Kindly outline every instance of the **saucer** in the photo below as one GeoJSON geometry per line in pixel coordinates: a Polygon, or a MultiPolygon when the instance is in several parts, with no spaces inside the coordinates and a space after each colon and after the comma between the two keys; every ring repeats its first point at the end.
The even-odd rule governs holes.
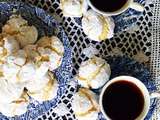
{"type": "Polygon", "coordinates": [[[13,118],[5,116],[0,113],[0,120],[14,120],[32,120],[40,116],[45,112],[47,112],[50,108],[54,108],[60,100],[61,96],[65,93],[67,87],[67,83],[70,79],[71,75],[71,73],[72,55],[69,43],[69,41],[63,29],[55,19],[44,11],[44,10],[41,9],[28,4],[23,3],[19,2],[1,2],[0,5],[0,29],[9,18],[12,14],[19,14],[29,22],[29,24],[33,25],[38,29],[39,37],[38,35],[39,38],[45,35],[49,36],[56,35],[63,43],[65,51],[64,54],[61,66],[54,71],[53,72],[58,81],[59,85],[59,86],[56,97],[50,101],[48,101],[41,103],[32,99],[28,107],[27,106],[28,110],[25,114],[19,116],[11,117],[13,118]]]}
{"type": "MultiPolygon", "coordinates": [[[[124,12],[120,14],[115,16],[111,16],[114,20],[115,24],[115,28],[114,32],[117,33],[124,31],[126,31],[133,27],[134,25],[135,27],[137,20],[138,22],[139,15],[140,17],[143,13],[144,12],[140,12],[130,8],[124,12]]],[[[75,23],[76,24],[80,26],[82,26],[82,22],[81,19],[83,18],[71,18],[75,23]]],[[[145,0],[136,0],[134,1],[144,6],[145,2],[145,0]]]]}
{"type": "MultiPolygon", "coordinates": [[[[144,13],[142,12],[140,12],[130,8],[121,14],[114,16],[113,17],[114,20],[116,25],[115,29],[115,33],[123,31],[126,31],[135,26],[137,21],[138,21],[137,17],[138,19],[140,15],[144,13]]],[[[136,2],[144,6],[145,4],[145,0],[134,0],[134,2],[136,2]]]]}
{"type": "MultiPolygon", "coordinates": [[[[111,57],[107,57],[106,60],[108,64],[109,62],[111,69],[111,76],[110,80],[111,79],[118,76],[123,75],[133,76],[133,77],[137,78],[143,82],[146,86],[149,91],[149,92],[153,92],[157,89],[155,83],[154,85],[154,81],[153,81],[148,68],[144,66],[144,65],[137,62],[136,61],[129,58],[125,56],[113,56],[111,57]]],[[[151,103],[149,104],[151,104],[150,109],[145,119],[145,120],[149,120],[151,117],[155,109],[157,103],[157,99],[151,99],[151,103]]],[[[99,120],[105,120],[103,115],[102,114],[101,112],[99,115],[99,120]]]]}

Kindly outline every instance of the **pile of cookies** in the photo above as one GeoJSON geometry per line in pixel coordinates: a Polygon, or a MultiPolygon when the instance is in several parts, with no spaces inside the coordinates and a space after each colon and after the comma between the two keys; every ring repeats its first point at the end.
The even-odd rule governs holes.
{"type": "Polygon", "coordinates": [[[29,97],[31,97],[36,100],[40,102],[53,99],[57,94],[58,84],[56,79],[51,72],[60,66],[63,58],[64,50],[63,44],[61,42],[56,36],[44,36],[38,40],[38,29],[34,26],[30,26],[27,21],[18,15],[12,15],[3,27],[0,36],[0,112],[7,116],[11,116],[20,115],[26,112],[30,100],[29,97]]]}

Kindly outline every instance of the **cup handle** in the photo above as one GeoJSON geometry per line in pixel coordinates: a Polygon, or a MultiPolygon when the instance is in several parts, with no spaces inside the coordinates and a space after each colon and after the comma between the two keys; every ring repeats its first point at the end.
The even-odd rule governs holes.
{"type": "Polygon", "coordinates": [[[143,6],[140,4],[136,2],[132,2],[130,5],[130,9],[131,8],[138,11],[143,12],[144,10],[144,6],[143,6]]]}
{"type": "Polygon", "coordinates": [[[150,98],[160,98],[160,92],[154,92],[150,94],[150,98]]]}

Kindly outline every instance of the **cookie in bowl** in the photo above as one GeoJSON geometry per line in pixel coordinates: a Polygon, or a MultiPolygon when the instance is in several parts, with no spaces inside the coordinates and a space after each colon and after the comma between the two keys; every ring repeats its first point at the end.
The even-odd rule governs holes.
{"type": "Polygon", "coordinates": [[[0,34],[0,59],[1,63],[3,63],[8,55],[13,54],[11,53],[17,52],[18,49],[19,51],[19,46],[20,48],[19,44],[15,38],[15,37],[12,36],[7,34],[0,34]]]}
{"type": "Polygon", "coordinates": [[[60,7],[62,10],[64,16],[69,17],[82,17],[83,13],[85,13],[88,7],[87,5],[87,1],[85,0],[60,0],[60,7]]]}
{"type": "Polygon", "coordinates": [[[42,37],[37,43],[38,49],[37,48],[39,55],[40,53],[40,61],[38,62],[47,62],[49,65],[49,70],[52,71],[59,67],[61,65],[64,52],[64,47],[60,40],[55,36],[50,37],[44,36],[46,37],[42,37]]]}
{"type": "Polygon", "coordinates": [[[88,37],[89,38],[92,40],[100,42],[106,39],[109,39],[113,37],[114,33],[114,29],[115,25],[113,19],[111,17],[107,17],[99,14],[92,10],[87,11],[83,16],[82,21],[82,27],[84,32],[88,37]]]}
{"type": "Polygon", "coordinates": [[[37,40],[38,36],[38,32],[35,26],[29,26],[27,21],[20,16],[21,15],[12,15],[5,25],[4,25],[2,29],[2,33],[8,34],[13,36],[17,39],[20,44],[21,47],[23,47],[29,44],[34,44],[37,40]]]}
{"type": "Polygon", "coordinates": [[[84,88],[80,88],[78,92],[73,96],[73,99],[71,105],[72,103],[72,108],[74,112],[77,119],[80,120],[97,120],[98,118],[98,113],[100,112],[98,103],[98,99],[97,95],[88,89],[84,88]]]}
{"type": "Polygon", "coordinates": [[[93,57],[86,61],[82,62],[82,64],[81,64],[77,75],[76,76],[76,80],[78,80],[78,82],[81,86],[86,88],[97,89],[101,87],[109,80],[111,73],[110,66],[104,59],[94,56],[93,57]]]}
{"type": "Polygon", "coordinates": [[[26,112],[27,111],[27,107],[29,103],[29,96],[25,93],[24,88],[24,86],[20,84],[13,84],[11,83],[7,80],[1,77],[0,80],[0,112],[5,115],[8,116],[12,117],[16,115],[20,115],[26,112]]]}
{"type": "Polygon", "coordinates": [[[0,111],[1,111],[3,115],[10,116],[11,117],[21,115],[27,112],[27,107],[29,104],[29,102],[24,99],[19,99],[17,100],[16,100],[10,103],[0,103],[0,111]]]}
{"type": "Polygon", "coordinates": [[[25,26],[29,23],[19,15],[12,15],[6,23],[2,28],[2,32],[8,34],[13,35],[19,33],[20,30],[22,26],[25,26]]]}
{"type": "Polygon", "coordinates": [[[49,72],[49,73],[40,79],[36,79],[29,82],[28,83],[26,86],[27,90],[28,88],[28,93],[31,97],[40,102],[51,100],[57,95],[58,85],[58,83],[56,79],[53,74],[54,73],[49,72]]]}
{"type": "Polygon", "coordinates": [[[36,63],[40,58],[40,54],[37,49],[38,49],[38,48],[37,44],[32,44],[30,45],[26,45],[24,48],[25,53],[26,51],[27,57],[30,61],[31,60],[36,63]]]}

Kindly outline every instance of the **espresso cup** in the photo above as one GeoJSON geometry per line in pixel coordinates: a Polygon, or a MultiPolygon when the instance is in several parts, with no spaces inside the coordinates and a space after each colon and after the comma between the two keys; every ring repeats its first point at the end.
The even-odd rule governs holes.
{"type": "Polygon", "coordinates": [[[100,107],[101,110],[105,118],[110,120],[115,119],[126,119],[143,120],[146,116],[149,110],[150,106],[150,99],[154,97],[160,97],[160,95],[157,91],[157,93],[149,93],[149,92],[144,84],[139,80],[133,77],[127,76],[119,76],[109,81],[103,88],[101,92],[99,101],[100,107]]]}
{"type": "MultiPolygon", "coordinates": [[[[132,0],[121,0],[117,1],[117,4],[118,5],[120,5],[118,8],[110,8],[114,10],[113,11],[103,10],[101,9],[103,6],[107,8],[107,4],[106,0],[103,0],[106,2],[102,3],[101,1],[97,0],[98,1],[97,3],[95,2],[95,4],[92,2],[96,1],[96,0],[88,0],[88,3],[91,8],[95,11],[103,15],[108,16],[112,16],[120,14],[124,12],[128,9],[131,8],[138,11],[142,12],[144,11],[144,7],[140,4],[136,2],[135,2],[132,0]],[[119,1],[123,1],[124,2],[121,6],[120,4],[119,2],[118,4],[119,1]]],[[[114,0],[107,0],[112,4],[111,2],[114,0]]],[[[115,4],[114,1],[113,4],[115,4]]],[[[115,5],[111,6],[114,7],[114,6],[115,5]]]]}

